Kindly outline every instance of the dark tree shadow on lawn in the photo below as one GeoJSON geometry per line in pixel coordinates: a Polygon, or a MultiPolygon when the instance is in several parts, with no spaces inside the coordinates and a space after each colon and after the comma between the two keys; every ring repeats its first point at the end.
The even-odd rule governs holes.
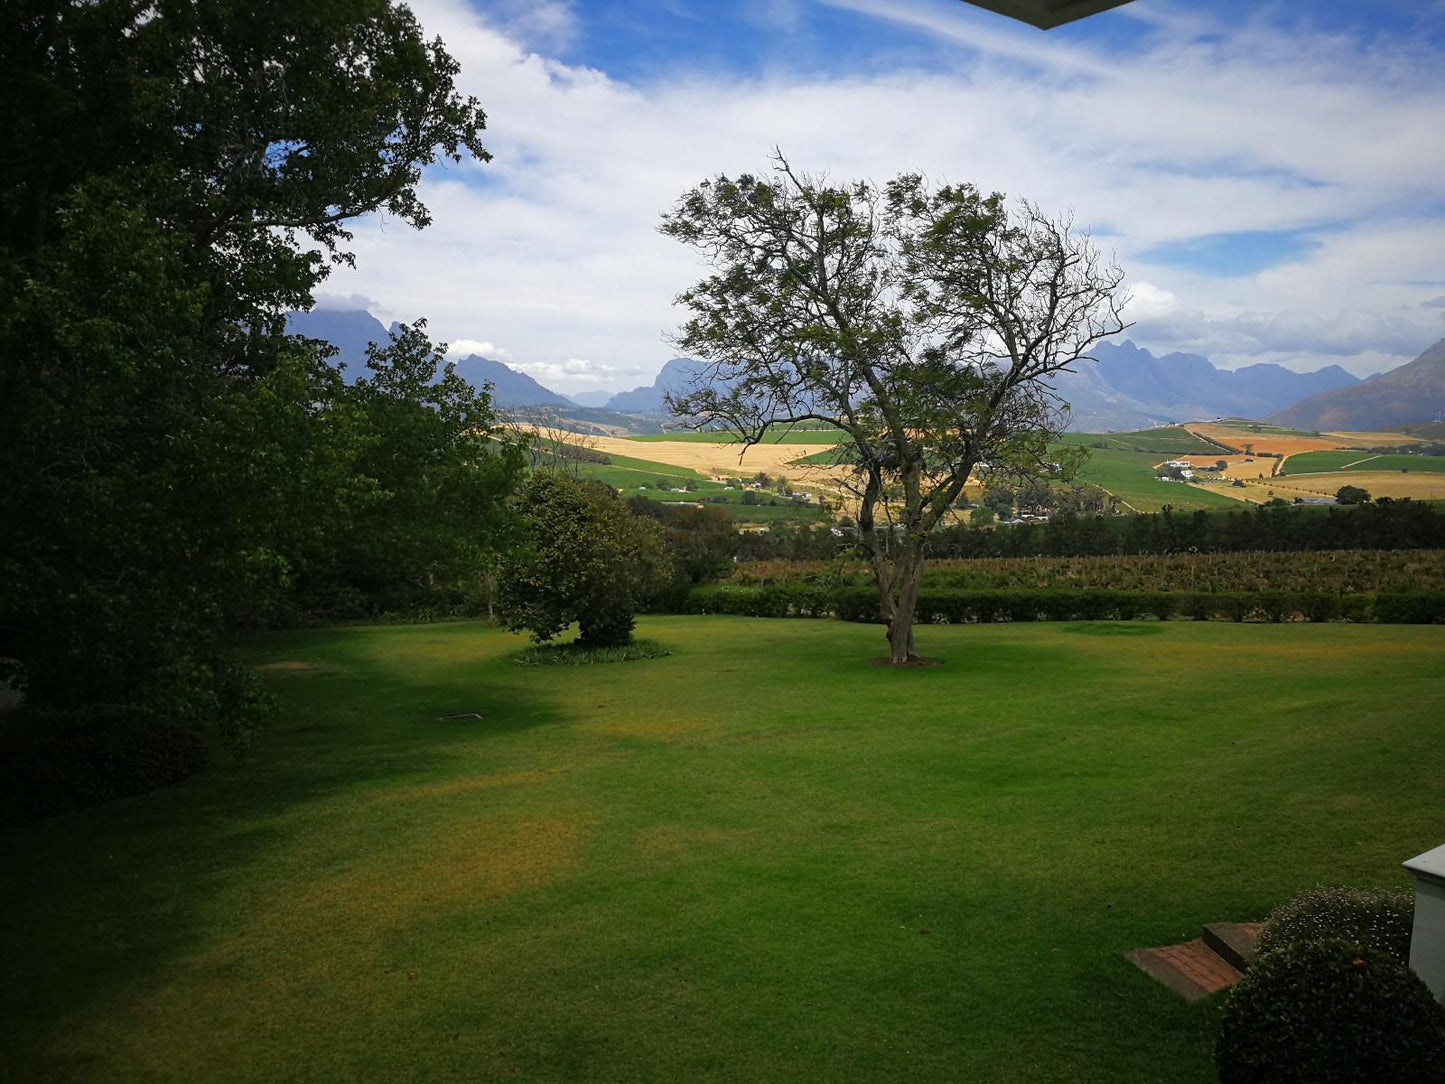
{"type": "Polygon", "coordinates": [[[241,764],[218,762],[199,776],[163,790],[0,831],[0,899],[0,955],[7,963],[0,1001],[0,1043],[7,1051],[7,1080],[65,1079],[87,1069],[86,1060],[56,1054],[67,1023],[105,1005],[119,1004],[152,976],[195,951],[212,933],[206,915],[217,894],[243,892],[254,864],[296,844],[299,828],[289,812],[308,804],[384,788],[387,780],[408,781],[454,772],[465,763],[465,750],[512,733],[561,720],[556,707],[521,684],[501,680],[510,664],[459,666],[439,682],[350,653],[333,671],[295,667],[277,674],[271,686],[284,703],[280,720],[241,764]],[[441,720],[445,713],[480,710],[480,720],[441,720]]]}

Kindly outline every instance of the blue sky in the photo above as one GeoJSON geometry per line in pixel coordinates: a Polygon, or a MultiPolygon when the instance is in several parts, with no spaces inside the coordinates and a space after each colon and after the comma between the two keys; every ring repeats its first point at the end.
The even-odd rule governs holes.
{"type": "Polygon", "coordinates": [[[1407,361],[1445,333],[1445,138],[1445,1],[1265,3],[1146,0],[1046,33],[951,0],[489,0],[415,0],[413,10],[462,63],[462,85],[488,108],[492,162],[432,170],[422,188],[436,222],[421,235],[379,219],[358,229],[356,270],[340,269],[326,286],[326,305],[363,302],[384,320],[427,317],[436,336],[499,358],[564,392],[622,388],[648,381],[670,354],[664,335],[680,321],[671,299],[701,272],[692,255],[656,233],[657,217],[686,189],[711,174],[762,171],[775,144],[806,170],[881,181],[906,170],[1028,198],[1087,227],[1128,272],[1135,340],[1159,352],[1187,349],[1229,367],[1271,360],[1300,370],[1339,363],[1363,375],[1407,361]]]}

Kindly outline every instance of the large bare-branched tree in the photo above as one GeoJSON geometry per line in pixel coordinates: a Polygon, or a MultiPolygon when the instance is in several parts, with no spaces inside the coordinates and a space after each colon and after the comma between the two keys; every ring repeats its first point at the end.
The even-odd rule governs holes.
{"type": "Polygon", "coordinates": [[[1067,404],[1054,392],[1051,377],[1088,357],[1091,346],[1123,329],[1121,275],[1066,218],[1051,218],[1030,202],[1011,203],[966,184],[931,186],[921,175],[903,174],[881,189],[864,181],[840,187],[795,171],[779,153],[772,177],[718,177],[687,192],[663,218],[662,231],[705,254],[713,272],[677,298],[691,313],[675,342],[706,363],[691,391],[668,400],[673,412],[697,425],[724,424],[748,447],[774,428],[819,421],[837,427],[856,500],[859,543],[876,576],[894,664],[916,659],[912,621],[929,537],[976,471],[1026,475],[1059,470],[1047,448],[1067,422],[1067,404]]]}

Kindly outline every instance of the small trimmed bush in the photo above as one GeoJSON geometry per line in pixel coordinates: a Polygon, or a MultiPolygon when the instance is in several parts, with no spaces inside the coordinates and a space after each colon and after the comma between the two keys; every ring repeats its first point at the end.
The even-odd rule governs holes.
{"type": "Polygon", "coordinates": [[[1215,1066],[1222,1084],[1439,1084],[1445,1061],[1445,1011],[1420,979],[1388,953],[1335,940],[1301,942],[1260,955],[1246,975],[1232,989],[1223,1010],[1215,1051],[1215,1066]]]}
{"type": "Polygon", "coordinates": [[[1261,927],[1258,948],[1261,953],[1308,941],[1335,939],[1387,952],[1403,964],[1408,964],[1413,918],[1413,894],[1408,892],[1380,893],[1356,888],[1323,886],[1294,897],[1271,912],[1261,927]]]}
{"type": "Polygon", "coordinates": [[[566,643],[533,645],[513,655],[513,661],[521,665],[533,666],[548,665],[583,665],[641,660],[668,656],[672,653],[661,644],[651,640],[635,638],[628,643],[620,645],[590,645],[579,640],[566,643]]]}

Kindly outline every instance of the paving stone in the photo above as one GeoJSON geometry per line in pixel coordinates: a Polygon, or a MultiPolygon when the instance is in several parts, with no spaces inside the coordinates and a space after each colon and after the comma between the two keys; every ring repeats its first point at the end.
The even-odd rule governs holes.
{"type": "Polygon", "coordinates": [[[1154,978],[1191,1001],[1199,999],[1229,987],[1242,976],[1242,972],[1223,959],[1208,947],[1201,938],[1178,945],[1133,950],[1125,954],[1128,959],[1154,978]]]}

